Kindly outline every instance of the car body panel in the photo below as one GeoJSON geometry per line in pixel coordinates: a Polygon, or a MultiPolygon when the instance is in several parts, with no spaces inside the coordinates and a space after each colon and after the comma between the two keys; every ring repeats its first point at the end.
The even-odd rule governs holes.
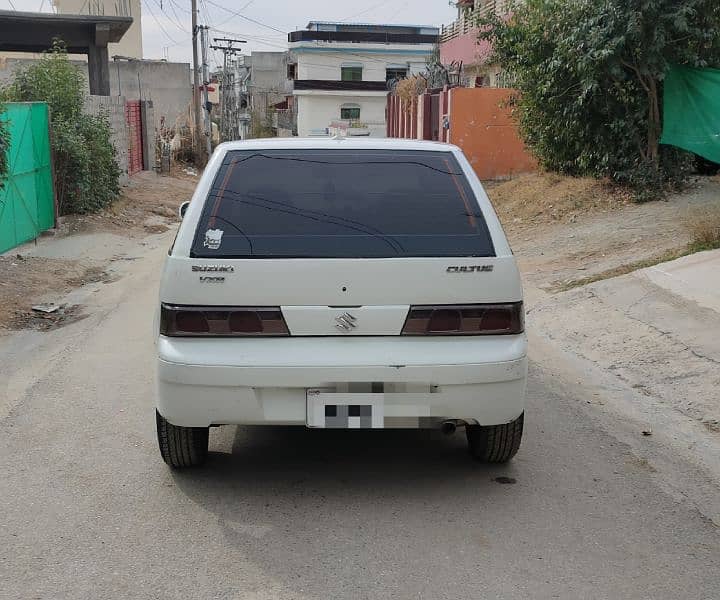
{"type": "Polygon", "coordinates": [[[157,337],[159,412],[174,425],[203,427],[218,424],[305,424],[307,389],[321,389],[337,393],[367,393],[381,389],[388,426],[408,422],[420,427],[446,418],[487,425],[507,423],[523,413],[527,366],[526,335],[408,336],[400,335],[411,305],[462,305],[521,302],[523,298],[519,270],[496,215],[480,183],[461,151],[453,145],[401,140],[318,140],[278,139],[227,143],[217,148],[196,188],[163,271],[160,289],[161,303],[183,306],[215,306],[280,307],[291,337],[269,338],[225,338],[157,337]],[[332,148],[427,150],[453,153],[474,193],[492,239],[495,257],[300,258],[190,258],[193,240],[214,176],[229,150],[332,148]]]}

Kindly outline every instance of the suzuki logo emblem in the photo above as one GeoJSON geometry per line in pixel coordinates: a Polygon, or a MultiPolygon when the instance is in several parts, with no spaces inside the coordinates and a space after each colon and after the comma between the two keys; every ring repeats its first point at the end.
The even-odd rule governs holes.
{"type": "Polygon", "coordinates": [[[335,327],[340,330],[347,333],[351,331],[357,327],[356,322],[358,319],[346,311],[345,313],[336,317],[335,320],[336,322],[335,327]]]}

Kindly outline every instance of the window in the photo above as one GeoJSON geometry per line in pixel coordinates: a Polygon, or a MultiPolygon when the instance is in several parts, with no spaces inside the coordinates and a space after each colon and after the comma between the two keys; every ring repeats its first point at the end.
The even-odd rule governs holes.
{"type": "Polygon", "coordinates": [[[388,67],[386,70],[386,81],[391,81],[396,79],[398,80],[407,78],[408,68],[396,68],[388,67]]]}
{"type": "Polygon", "coordinates": [[[357,105],[351,105],[343,105],[340,110],[340,118],[343,120],[360,120],[360,107],[357,105]]]}
{"type": "Polygon", "coordinates": [[[291,80],[293,80],[297,79],[297,64],[288,64],[287,67],[287,78],[291,80]]]}
{"type": "Polygon", "coordinates": [[[341,66],[341,81],[362,81],[362,66],[341,66]]]}
{"type": "Polygon", "coordinates": [[[249,150],[228,152],[218,172],[204,207],[192,247],[192,256],[211,258],[353,258],[494,256],[494,249],[484,218],[465,175],[451,153],[439,151],[338,150],[311,149],[249,150]],[[206,235],[212,231],[213,235],[222,237],[221,245],[208,244],[206,235]]]}

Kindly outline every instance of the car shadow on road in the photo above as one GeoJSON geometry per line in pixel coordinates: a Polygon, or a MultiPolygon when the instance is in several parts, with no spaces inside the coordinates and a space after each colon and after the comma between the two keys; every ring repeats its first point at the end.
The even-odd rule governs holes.
{"type": "Polygon", "coordinates": [[[433,430],[312,430],[301,427],[242,427],[235,428],[234,437],[230,426],[211,436],[211,451],[206,464],[199,469],[174,472],[175,482],[190,496],[201,496],[201,502],[211,502],[226,496],[234,498],[281,494],[285,492],[320,495],[326,498],[351,493],[369,494],[368,489],[377,489],[383,497],[413,495],[424,489],[454,488],[468,484],[495,487],[498,479],[515,478],[513,465],[484,465],[473,461],[469,455],[463,429],[449,436],[433,430]],[[222,445],[232,448],[230,452],[212,451],[222,445]]]}
{"type": "Polygon", "coordinates": [[[468,560],[488,544],[483,524],[494,507],[510,507],[519,502],[521,485],[500,485],[495,477],[517,477],[518,465],[488,466],[474,462],[468,454],[464,431],[448,437],[438,432],[411,430],[312,431],[301,427],[226,427],[211,434],[211,456],[201,469],[172,472],[180,492],[218,520],[211,526],[217,545],[248,558],[284,590],[276,597],[299,598],[359,598],[355,585],[369,586],[377,591],[361,597],[387,597],[387,586],[401,588],[394,597],[418,597],[419,591],[409,593],[407,580],[420,589],[428,573],[460,549],[468,560]],[[404,565],[407,581],[392,574],[396,565],[404,565]],[[298,588],[304,589],[306,595],[295,595],[298,588]],[[335,584],[334,593],[326,593],[335,584]]]}

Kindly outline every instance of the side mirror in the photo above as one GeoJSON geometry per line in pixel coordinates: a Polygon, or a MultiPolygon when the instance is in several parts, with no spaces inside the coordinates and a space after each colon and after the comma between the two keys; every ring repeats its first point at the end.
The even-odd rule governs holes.
{"type": "Polygon", "coordinates": [[[190,203],[190,201],[184,201],[180,206],[178,211],[181,221],[184,217],[186,213],[190,203]]]}

